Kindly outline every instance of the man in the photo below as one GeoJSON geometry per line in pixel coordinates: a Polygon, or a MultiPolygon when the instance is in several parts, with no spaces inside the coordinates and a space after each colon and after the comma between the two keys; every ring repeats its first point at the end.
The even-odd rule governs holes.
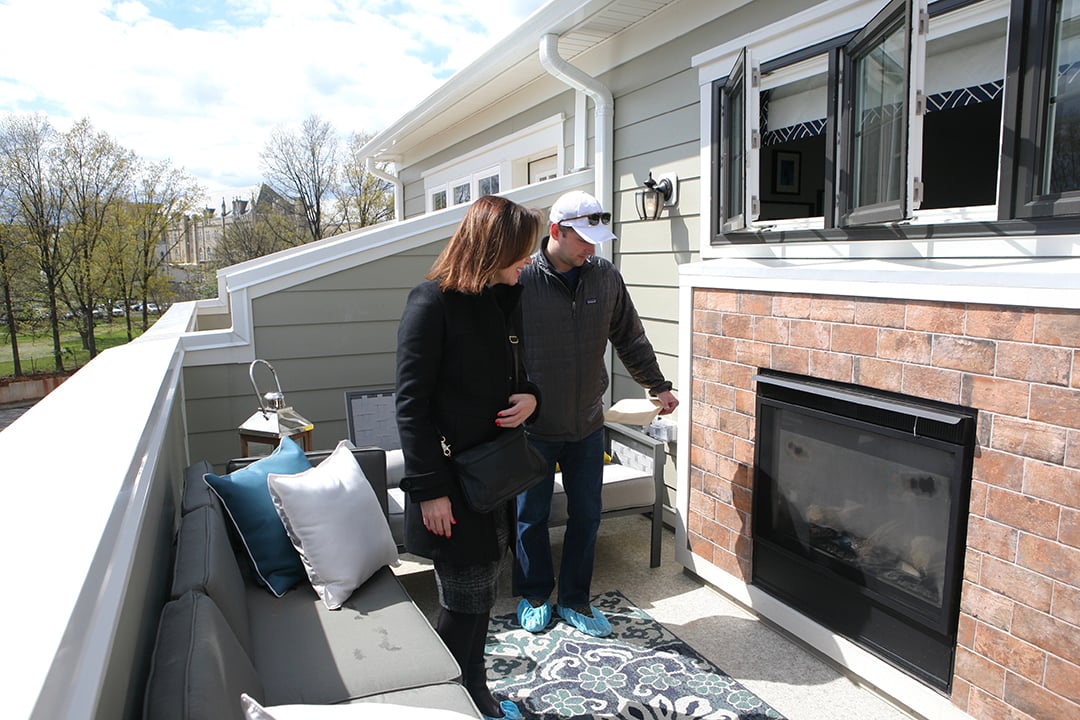
{"type": "Polygon", "coordinates": [[[595,255],[596,245],[615,238],[610,229],[611,216],[592,195],[576,190],[560,197],[551,208],[549,235],[521,274],[525,362],[530,380],[540,387],[544,401],[543,411],[528,431],[531,442],[546,456],[550,466],[546,479],[518,497],[518,535],[514,581],[521,598],[516,615],[522,627],[534,633],[543,630],[553,617],[550,599],[555,583],[548,525],[556,462],[561,469],[569,516],[564,538],[556,608],[559,616],[581,631],[599,638],[612,632],[609,621],[590,602],[596,537],[600,522],[604,446],[602,397],[609,384],[604,362],[609,339],[633,379],[656,396],[661,404],[660,414],[670,414],[679,404],[663,374],[620,273],[611,262],[595,255]]]}

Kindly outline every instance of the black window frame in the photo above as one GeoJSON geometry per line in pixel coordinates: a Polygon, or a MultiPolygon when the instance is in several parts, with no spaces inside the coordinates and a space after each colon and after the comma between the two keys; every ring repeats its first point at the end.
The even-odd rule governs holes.
{"type": "Polygon", "coordinates": [[[910,0],[892,0],[847,43],[841,52],[842,82],[840,102],[839,165],[835,211],[840,227],[882,224],[901,221],[907,217],[909,164],[908,148],[912,109],[909,103],[909,88],[912,80],[910,62],[913,29],[911,25],[910,0]],[[881,39],[898,30],[903,32],[904,82],[899,116],[906,119],[902,124],[900,138],[899,197],[870,205],[854,206],[852,199],[854,192],[852,185],[857,173],[854,167],[856,138],[855,97],[857,82],[855,75],[855,64],[864,57],[864,51],[877,45],[881,39]]]}
{"type": "Polygon", "coordinates": [[[1010,12],[1010,25],[1007,49],[1006,82],[1004,99],[1005,128],[1001,166],[999,172],[999,220],[1006,221],[1015,218],[1041,218],[1080,214],[1080,190],[1060,193],[1039,194],[1043,178],[1043,158],[1048,140],[1046,136],[1050,108],[1051,85],[1057,81],[1057,68],[1053,65],[1056,8],[1062,0],[1013,0],[1010,12]]]}
{"type": "MultiPolygon", "coordinates": [[[[893,223],[841,226],[839,222],[840,206],[839,142],[826,143],[824,229],[759,229],[752,226],[724,233],[719,176],[724,162],[720,121],[712,122],[713,205],[715,222],[710,245],[895,240],[944,239],[991,235],[1008,238],[1020,238],[1043,234],[1080,233],[1080,191],[1049,197],[1034,197],[1048,105],[1044,104],[1048,88],[1056,0],[1010,0],[1002,112],[1002,136],[998,184],[998,220],[942,223],[893,223]],[[1020,111],[1036,107],[1037,113],[1020,111]]],[[[829,52],[829,117],[826,131],[835,138],[840,101],[836,70],[844,60],[841,48],[861,30],[761,62],[761,74],[821,52],[829,52]]],[[[986,0],[935,0],[927,5],[930,18],[986,0]]],[[[722,91],[728,77],[713,81],[712,118],[721,118],[722,91]]]]}
{"type": "Polygon", "coordinates": [[[747,117],[746,105],[748,101],[748,89],[745,82],[746,78],[745,68],[749,59],[744,47],[728,77],[714,84],[717,89],[718,107],[720,122],[715,124],[719,127],[719,177],[716,186],[718,197],[718,225],[721,234],[744,231],[750,227],[748,201],[750,190],[747,186],[747,157],[750,150],[745,141],[745,124],[747,117]],[[742,151],[740,167],[742,193],[740,207],[736,208],[729,207],[729,179],[733,173],[730,148],[730,133],[728,129],[731,123],[732,105],[730,98],[736,90],[741,91],[741,121],[740,125],[743,129],[742,151]]]}

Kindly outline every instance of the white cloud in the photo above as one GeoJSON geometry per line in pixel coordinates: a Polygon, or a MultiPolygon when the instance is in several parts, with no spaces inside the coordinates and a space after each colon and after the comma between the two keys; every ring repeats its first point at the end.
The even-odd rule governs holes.
{"type": "Polygon", "coordinates": [[[199,179],[213,198],[256,186],[261,178],[258,155],[275,126],[296,127],[313,112],[332,124],[344,137],[354,132],[380,130],[432,92],[446,77],[465,66],[506,35],[546,0],[229,0],[157,0],[113,2],[109,0],[0,0],[0,26],[5,30],[0,49],[0,115],[44,112],[61,131],[83,117],[143,158],[154,161],[167,158],[199,179]]]}

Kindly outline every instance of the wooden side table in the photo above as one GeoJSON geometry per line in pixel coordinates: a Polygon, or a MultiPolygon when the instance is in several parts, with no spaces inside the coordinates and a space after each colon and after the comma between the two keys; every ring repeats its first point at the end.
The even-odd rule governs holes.
{"type": "MultiPolygon", "coordinates": [[[[249,450],[249,443],[270,445],[275,448],[280,444],[280,436],[275,436],[262,433],[256,433],[250,432],[240,429],[239,432],[241,452],[241,457],[250,457],[249,450]]],[[[312,430],[308,429],[288,436],[302,447],[303,451],[308,452],[312,450],[312,443],[311,436],[312,430]]]]}

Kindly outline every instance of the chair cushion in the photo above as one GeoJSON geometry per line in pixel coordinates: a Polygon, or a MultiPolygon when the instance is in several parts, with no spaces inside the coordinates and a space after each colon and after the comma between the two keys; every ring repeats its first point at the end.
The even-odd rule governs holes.
{"type": "Polygon", "coordinates": [[[218,505],[198,507],[182,517],[176,545],[174,572],[170,596],[174,600],[190,590],[197,590],[211,597],[246,651],[250,649],[250,641],[243,575],[232,548],[225,522],[218,505]]]}
{"type": "Polygon", "coordinates": [[[379,567],[398,564],[397,548],[378,498],[353,455],[350,442],[343,439],[329,456],[312,469],[293,475],[268,474],[268,485],[274,504],[295,548],[302,558],[308,578],[328,609],[338,609],[379,567]]]}
{"type": "Polygon", "coordinates": [[[160,617],[155,647],[145,693],[143,719],[151,720],[244,720],[239,698],[243,692],[257,698],[263,698],[263,686],[250,660],[218,608],[208,596],[195,591],[189,591],[165,605],[160,617]]]}
{"type": "MultiPolygon", "coordinates": [[[[654,476],[650,473],[616,463],[603,465],[602,505],[604,512],[651,506],[655,501],[656,493],[654,476]]],[[[565,523],[567,519],[567,507],[565,493],[562,483],[561,473],[556,473],[549,522],[555,524],[565,523]]]]}
{"type": "Polygon", "coordinates": [[[270,473],[293,474],[309,470],[312,466],[299,445],[286,436],[270,455],[223,476],[208,473],[203,477],[224,505],[230,519],[240,536],[260,582],[276,596],[280,596],[306,578],[304,566],[282,523],[269,492],[266,479],[270,473]]]}
{"type": "Polygon", "coordinates": [[[339,610],[329,611],[307,582],[281,598],[275,598],[257,588],[249,587],[247,594],[253,648],[251,658],[268,693],[263,700],[268,705],[297,704],[324,704],[350,701],[363,696],[459,679],[461,669],[389,567],[380,568],[339,610]]]}

